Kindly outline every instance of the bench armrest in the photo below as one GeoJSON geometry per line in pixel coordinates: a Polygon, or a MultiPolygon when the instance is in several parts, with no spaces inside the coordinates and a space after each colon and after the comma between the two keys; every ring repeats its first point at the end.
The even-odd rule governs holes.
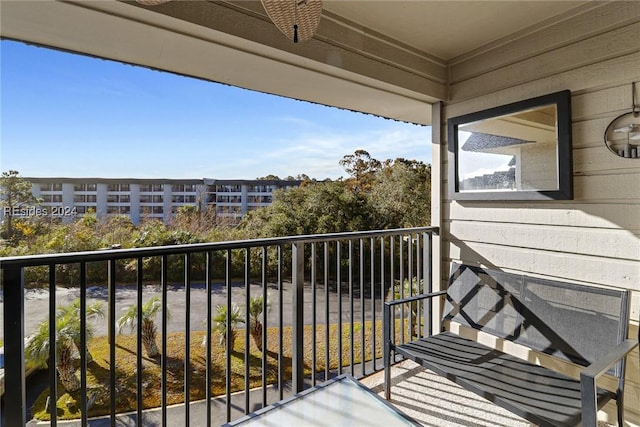
{"type": "Polygon", "coordinates": [[[636,347],[639,345],[638,340],[627,339],[615,347],[605,356],[582,370],[580,374],[581,390],[582,412],[582,417],[583,427],[596,426],[597,422],[597,394],[596,379],[606,372],[623,358],[636,347]]]}
{"type": "Polygon", "coordinates": [[[386,356],[392,345],[393,338],[391,334],[392,320],[391,312],[393,307],[397,305],[435,297],[446,294],[446,290],[439,291],[425,294],[416,295],[400,299],[384,302],[383,313],[383,340],[385,356],[386,356]]]}
{"type": "Polygon", "coordinates": [[[420,300],[442,295],[446,294],[446,290],[439,291],[425,294],[416,295],[395,300],[387,301],[383,304],[390,307],[396,305],[407,303],[420,300]]]}

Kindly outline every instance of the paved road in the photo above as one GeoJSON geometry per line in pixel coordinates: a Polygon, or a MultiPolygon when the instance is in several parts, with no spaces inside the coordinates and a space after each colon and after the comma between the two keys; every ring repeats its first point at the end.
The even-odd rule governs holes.
{"type": "MultiPolygon", "coordinates": [[[[37,329],[38,324],[47,316],[49,305],[49,291],[41,289],[26,290],[25,303],[25,332],[27,336],[37,329]]],[[[187,302],[184,286],[175,285],[168,288],[168,307],[171,315],[167,327],[170,332],[185,331],[187,302]]],[[[207,294],[204,284],[195,284],[191,286],[190,313],[190,330],[205,330],[207,294]]],[[[134,286],[118,286],[116,294],[116,317],[122,315],[129,307],[137,303],[137,292],[134,286]]],[[[268,284],[268,293],[272,308],[267,315],[267,323],[271,326],[277,326],[279,322],[278,313],[278,290],[276,284],[268,284]]],[[[292,321],[292,295],[290,283],[283,283],[283,325],[290,325],[292,321]]],[[[56,305],[66,305],[79,296],[79,288],[58,288],[56,294],[56,305]]],[[[88,304],[99,301],[107,308],[107,287],[91,287],[87,289],[88,304]]],[[[304,317],[307,324],[312,322],[313,295],[311,285],[306,284],[304,291],[304,317]]],[[[214,313],[217,304],[226,305],[226,290],[224,284],[214,284],[212,291],[212,305],[214,313]]],[[[339,317],[338,292],[330,288],[329,298],[330,320],[335,323],[339,317]]],[[[244,285],[234,284],[232,288],[232,301],[243,308],[246,294],[244,285]]],[[[316,291],[318,322],[323,321],[325,315],[324,308],[324,286],[318,285],[316,291]]],[[[348,292],[343,284],[342,301],[342,321],[350,321],[349,298],[348,292]]],[[[155,295],[161,295],[161,287],[157,285],[146,285],[143,289],[143,302],[155,295]]],[[[107,335],[107,319],[97,319],[93,322],[96,336],[107,335]]],[[[359,285],[355,286],[353,305],[357,322],[360,318],[361,300],[359,296],[359,285]]],[[[365,318],[371,319],[371,300],[368,292],[364,292],[365,318]]],[[[262,295],[262,286],[258,284],[250,284],[250,296],[262,295]]],[[[380,299],[376,297],[376,317],[380,314],[381,306],[380,299]]],[[[0,304],[0,328],[3,328],[3,314],[4,304],[0,304]]]]}
{"type": "MultiPolygon", "coordinates": [[[[190,304],[187,303],[184,286],[171,286],[168,290],[168,305],[171,316],[167,327],[170,332],[185,331],[187,304],[190,310],[190,330],[205,330],[207,294],[204,284],[194,284],[191,288],[190,304]]],[[[25,332],[28,336],[47,315],[49,304],[49,292],[45,290],[27,290],[25,300],[25,332]]],[[[329,312],[330,322],[336,322],[341,317],[344,322],[349,322],[351,318],[349,294],[345,284],[340,297],[333,286],[329,293],[329,312]],[[342,299],[342,312],[339,311],[339,299],[342,299]]],[[[116,293],[116,316],[120,315],[137,301],[137,290],[131,286],[119,286],[116,293]]],[[[357,284],[353,296],[353,305],[354,321],[359,322],[361,318],[361,305],[364,301],[365,319],[371,319],[371,300],[367,288],[362,300],[359,295],[359,284],[357,284]]],[[[268,293],[272,306],[267,316],[267,323],[272,326],[279,325],[278,306],[279,296],[276,284],[268,284],[268,293]]],[[[290,283],[285,283],[282,290],[283,312],[283,325],[290,325],[292,321],[292,295],[290,283]]],[[[310,284],[306,284],[304,290],[304,318],[306,324],[311,324],[313,316],[313,291],[310,284]]],[[[79,288],[59,288],[56,293],[56,305],[66,305],[79,296],[79,288]]],[[[224,399],[214,399],[212,409],[213,425],[220,425],[226,421],[225,404],[224,399]]],[[[204,425],[206,410],[205,402],[196,402],[191,405],[192,425],[204,425]]],[[[185,416],[184,405],[178,405],[168,410],[169,426],[184,425],[185,416]]],[[[324,324],[325,312],[325,300],[324,287],[318,284],[315,294],[317,306],[317,321],[324,324]]],[[[106,311],[107,295],[106,287],[92,287],[87,290],[89,304],[99,301],[104,303],[106,311]]],[[[212,305],[214,309],[217,304],[226,304],[226,287],[222,284],[215,284],[212,290],[212,305]]],[[[244,412],[244,393],[232,397],[232,419],[239,417],[244,412]]],[[[243,307],[246,294],[245,285],[235,284],[232,287],[232,301],[243,307]]],[[[145,411],[144,426],[161,426],[159,410],[145,411]]],[[[135,414],[118,415],[117,426],[137,426],[135,414]]],[[[143,287],[143,301],[147,301],[152,295],[161,295],[161,287],[156,285],[148,285],[143,287]]],[[[96,336],[107,335],[107,319],[100,319],[94,323],[96,336]]],[[[261,391],[251,392],[252,410],[260,409],[261,391]]],[[[262,295],[262,285],[253,283],[250,287],[250,296],[262,295]]],[[[110,425],[110,419],[96,419],[89,424],[93,427],[100,427],[110,425]]],[[[268,403],[277,402],[279,393],[276,389],[270,387],[268,403]]],[[[381,319],[381,302],[378,294],[375,301],[376,318],[381,319]]],[[[0,328],[3,321],[3,304],[0,304],[0,328]]],[[[80,423],[66,422],[62,425],[73,427],[80,423]]],[[[44,425],[49,424],[32,422],[28,425],[44,425]]],[[[285,395],[289,395],[291,390],[285,389],[285,395]]]]}

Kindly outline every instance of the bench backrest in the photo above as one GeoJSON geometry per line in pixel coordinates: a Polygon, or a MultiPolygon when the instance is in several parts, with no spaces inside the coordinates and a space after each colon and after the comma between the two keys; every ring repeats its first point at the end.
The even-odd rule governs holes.
{"type": "MultiPolygon", "coordinates": [[[[627,290],[587,286],[514,274],[453,263],[444,311],[443,320],[456,322],[526,346],[541,352],[584,366],[588,365],[601,357],[626,338],[628,333],[630,294],[627,290]]],[[[609,374],[620,376],[619,364],[609,374]]]]}

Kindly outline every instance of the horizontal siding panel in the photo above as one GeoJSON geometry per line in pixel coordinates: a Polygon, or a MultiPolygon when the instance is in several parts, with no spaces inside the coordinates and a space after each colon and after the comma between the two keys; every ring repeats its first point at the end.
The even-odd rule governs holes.
{"type": "Polygon", "coordinates": [[[614,154],[602,143],[600,146],[591,148],[577,149],[573,150],[573,167],[574,175],[582,175],[596,172],[622,174],[626,173],[632,175],[640,172],[640,159],[635,159],[623,158],[614,154]]]}
{"type": "Polygon", "coordinates": [[[512,223],[554,225],[569,227],[575,227],[635,230],[636,234],[640,227],[640,204],[576,204],[569,201],[560,203],[530,203],[506,206],[502,204],[477,202],[461,204],[456,202],[444,204],[444,217],[453,221],[459,220],[468,221],[487,221],[499,223],[512,223]]]}
{"type": "Polygon", "coordinates": [[[621,175],[583,176],[574,176],[574,200],[580,201],[593,200],[628,200],[633,203],[640,201],[640,168],[637,173],[629,173],[621,175]]]}
{"type": "Polygon", "coordinates": [[[624,112],[630,111],[630,107],[628,110],[610,114],[609,116],[595,119],[578,122],[574,122],[572,126],[572,144],[573,148],[584,148],[601,146],[605,149],[604,142],[604,134],[607,127],[615,118],[624,112]]]}
{"type": "Polygon", "coordinates": [[[521,82],[531,81],[558,73],[576,69],[638,52],[640,45],[640,22],[612,31],[563,47],[530,58],[452,85],[452,99],[476,96],[478,89],[485,93],[516,85],[521,82]]]}
{"type": "Polygon", "coordinates": [[[572,17],[550,28],[544,28],[533,34],[514,40],[506,45],[503,43],[481,53],[475,51],[472,56],[457,58],[452,61],[451,81],[455,83],[465,80],[480,73],[484,73],[499,67],[525,60],[535,55],[548,51],[602,32],[609,29],[625,25],[631,18],[640,16],[640,2],[617,2],[609,4],[602,3],[603,6],[591,12],[572,17]]]}
{"type": "Polygon", "coordinates": [[[640,45],[636,40],[636,51],[622,56],[568,70],[557,67],[552,63],[545,62],[545,74],[537,75],[518,68],[519,64],[489,73],[451,87],[451,100],[457,104],[448,105],[445,110],[448,118],[497,106],[504,104],[566,89],[575,92],[601,86],[611,86],[612,83],[637,81],[640,76],[640,50],[640,45]]]}
{"type": "Polygon", "coordinates": [[[445,242],[444,257],[449,259],[480,263],[500,269],[514,270],[529,274],[545,276],[572,281],[578,281],[630,289],[636,291],[640,291],[640,261],[634,261],[610,259],[593,256],[578,255],[500,246],[483,243],[456,241],[445,242]]]}
{"type": "Polygon", "coordinates": [[[475,242],[514,247],[527,252],[532,249],[574,254],[588,255],[606,258],[616,258],[636,261],[640,259],[640,237],[624,230],[585,229],[551,226],[487,223],[457,221],[449,224],[449,232],[452,239],[468,242],[475,242]]]}
{"type": "MultiPolygon", "coordinates": [[[[590,118],[596,116],[605,115],[610,116],[615,111],[623,112],[631,109],[632,101],[632,87],[630,83],[576,95],[572,96],[572,114],[574,122],[590,118]]],[[[636,88],[637,96],[640,96],[640,88],[636,88]]]]}

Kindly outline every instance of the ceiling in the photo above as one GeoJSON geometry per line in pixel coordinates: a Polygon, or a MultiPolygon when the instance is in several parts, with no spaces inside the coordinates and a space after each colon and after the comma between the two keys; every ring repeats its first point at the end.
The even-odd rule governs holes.
{"type": "Polygon", "coordinates": [[[421,124],[429,124],[431,120],[431,103],[447,99],[451,64],[516,38],[522,37],[603,3],[599,1],[551,1],[525,0],[509,1],[323,0],[323,14],[316,35],[307,42],[294,44],[275,28],[258,0],[197,1],[175,0],[155,6],[144,6],[132,0],[114,1],[95,0],[29,1],[1,0],[0,5],[0,34],[4,37],[167,71],[251,89],[421,124]]]}
{"type": "Polygon", "coordinates": [[[325,0],[322,7],[325,11],[353,22],[441,59],[447,61],[467,53],[482,46],[500,39],[513,37],[527,28],[542,25],[548,21],[557,21],[566,12],[581,6],[589,2],[574,0],[570,1],[512,0],[489,1],[481,0],[439,0],[417,1],[395,0],[365,1],[325,0]]]}

